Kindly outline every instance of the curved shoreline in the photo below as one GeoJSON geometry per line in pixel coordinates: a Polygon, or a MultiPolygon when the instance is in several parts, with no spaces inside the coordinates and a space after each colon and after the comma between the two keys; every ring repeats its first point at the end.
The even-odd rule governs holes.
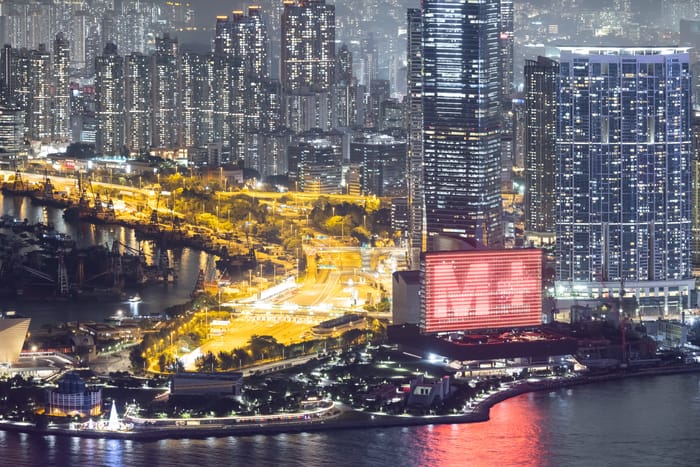
{"type": "Polygon", "coordinates": [[[343,416],[333,419],[251,426],[234,426],[223,428],[203,428],[199,427],[154,429],[125,432],[81,431],[58,428],[42,428],[26,425],[16,425],[0,420],[0,430],[44,436],[51,435],[98,439],[111,439],[141,441],[155,441],[165,439],[197,439],[213,437],[243,436],[311,432],[346,429],[404,427],[442,424],[455,424],[484,422],[490,420],[490,408],[503,401],[526,393],[564,388],[574,386],[646,376],[660,376],[700,372],[700,365],[679,367],[667,367],[593,375],[580,376],[533,382],[524,381],[511,388],[497,391],[476,404],[469,413],[438,416],[405,416],[355,411],[349,412],[361,419],[343,420],[343,416]]]}

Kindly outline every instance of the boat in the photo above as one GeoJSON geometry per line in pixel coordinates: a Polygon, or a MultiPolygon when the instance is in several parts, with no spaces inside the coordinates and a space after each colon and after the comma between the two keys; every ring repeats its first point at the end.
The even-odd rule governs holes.
{"type": "Polygon", "coordinates": [[[128,301],[132,303],[137,303],[142,301],[142,299],[138,293],[129,298],[128,301]]]}

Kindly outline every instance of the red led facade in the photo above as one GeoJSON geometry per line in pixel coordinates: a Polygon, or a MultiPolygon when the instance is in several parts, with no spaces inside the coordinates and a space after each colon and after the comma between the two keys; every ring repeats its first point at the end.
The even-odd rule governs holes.
{"type": "Polygon", "coordinates": [[[425,252],[422,273],[422,295],[421,328],[425,333],[536,326],[541,325],[542,298],[542,252],[536,249],[515,249],[511,250],[425,252]]]}

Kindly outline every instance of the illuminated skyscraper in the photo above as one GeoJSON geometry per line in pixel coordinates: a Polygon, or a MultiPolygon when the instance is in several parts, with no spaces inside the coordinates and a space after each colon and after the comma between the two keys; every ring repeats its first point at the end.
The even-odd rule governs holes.
{"type": "Polygon", "coordinates": [[[20,109],[24,112],[25,122],[25,127],[29,128],[30,123],[32,95],[31,76],[31,63],[29,51],[26,49],[11,49],[10,54],[9,91],[9,105],[20,109]]]}
{"type": "Polygon", "coordinates": [[[230,22],[228,16],[218,16],[216,21],[214,47],[213,62],[213,82],[214,86],[212,90],[214,93],[213,99],[214,103],[213,118],[213,141],[222,142],[226,147],[230,146],[231,121],[229,115],[229,110],[231,103],[231,96],[230,79],[231,69],[229,57],[232,49],[232,42],[230,22]]]}
{"type": "Polygon", "coordinates": [[[508,99],[511,95],[513,91],[514,61],[513,59],[514,49],[514,13],[513,0],[500,0],[500,20],[499,41],[501,68],[501,77],[502,81],[501,92],[504,99],[508,99]]]}
{"type": "Polygon", "coordinates": [[[321,92],[328,92],[334,77],[335,45],[335,6],[326,4],[325,0],[285,0],[282,21],[282,35],[281,78],[285,91],[294,94],[306,91],[321,92]]]}
{"type": "Polygon", "coordinates": [[[51,105],[52,101],[51,93],[53,80],[52,77],[51,54],[42,43],[38,50],[32,50],[30,53],[30,88],[31,96],[29,129],[31,138],[33,139],[46,141],[50,140],[52,133],[51,105]]]}
{"type": "Polygon", "coordinates": [[[694,270],[700,269],[700,118],[696,114],[693,119],[692,128],[693,139],[694,141],[693,148],[692,171],[692,213],[693,230],[692,235],[693,242],[692,251],[692,261],[694,270]]]}
{"type": "Polygon", "coordinates": [[[153,99],[152,147],[172,149],[180,146],[179,118],[178,113],[180,92],[179,61],[179,48],[177,39],[171,37],[166,33],[163,37],[156,39],[156,51],[153,56],[153,73],[152,77],[153,99]]]}
{"type": "Polygon", "coordinates": [[[146,152],[150,149],[152,138],[151,114],[152,108],[152,102],[151,57],[135,52],[125,57],[124,95],[125,101],[125,144],[130,154],[136,155],[146,152]]]}
{"type": "Polygon", "coordinates": [[[482,245],[499,246],[503,244],[501,217],[499,113],[501,88],[499,52],[499,32],[500,4],[497,0],[424,0],[423,5],[423,147],[426,230],[431,244],[435,236],[446,235],[469,238],[482,245]]]}
{"type": "Polygon", "coordinates": [[[245,117],[246,109],[245,105],[247,84],[246,80],[247,60],[249,56],[248,25],[248,19],[242,10],[233,11],[230,23],[231,46],[226,55],[229,68],[229,92],[230,104],[229,115],[231,127],[230,133],[231,149],[231,161],[245,160],[245,117]]]}
{"type": "Polygon", "coordinates": [[[53,48],[53,75],[54,79],[53,102],[53,139],[66,142],[70,140],[71,133],[70,124],[70,105],[69,72],[70,59],[69,55],[70,51],[68,41],[63,33],[59,33],[54,41],[53,48]]]}
{"type": "Polygon", "coordinates": [[[122,151],[124,138],[124,79],[124,69],[123,58],[118,55],[116,46],[110,43],[106,45],[103,54],[95,59],[95,113],[97,121],[96,152],[102,155],[120,155],[122,151]]]}
{"type": "Polygon", "coordinates": [[[191,52],[185,52],[182,56],[181,66],[182,72],[182,89],[181,110],[183,145],[189,148],[204,147],[213,140],[212,130],[213,96],[210,79],[213,69],[213,59],[211,54],[199,54],[191,52]]]}
{"type": "Polygon", "coordinates": [[[214,100],[215,134],[230,150],[230,158],[234,161],[243,160],[246,166],[260,170],[260,161],[258,155],[258,136],[261,130],[264,110],[266,100],[265,89],[269,81],[269,42],[260,7],[250,6],[246,16],[242,10],[235,10],[231,17],[221,16],[217,18],[214,53],[214,78],[217,84],[214,89],[214,100]]]}
{"type": "Polygon", "coordinates": [[[558,63],[545,57],[538,57],[538,60],[526,60],[524,73],[525,85],[525,175],[526,179],[525,198],[526,222],[527,238],[537,244],[552,243],[554,239],[556,201],[555,182],[556,160],[556,111],[557,107],[556,94],[559,69],[558,63]]]}
{"type": "Polygon", "coordinates": [[[244,82],[241,88],[244,93],[244,102],[245,116],[244,120],[245,140],[245,152],[244,161],[246,167],[251,167],[262,173],[263,166],[259,152],[260,135],[263,130],[263,117],[266,99],[265,98],[266,87],[270,79],[269,41],[266,27],[262,19],[260,7],[250,6],[248,12],[248,25],[246,33],[247,51],[245,62],[245,75],[244,82]]]}
{"type": "Polygon", "coordinates": [[[681,310],[690,306],[690,292],[696,288],[691,273],[691,170],[692,154],[689,49],[660,47],[640,48],[609,48],[565,47],[560,49],[557,153],[556,292],[559,297],[596,297],[607,294],[618,295],[621,289],[637,297],[640,312],[656,316],[681,310]]]}
{"type": "Polygon", "coordinates": [[[408,9],[407,17],[408,21],[407,44],[407,78],[408,146],[407,169],[406,175],[408,198],[408,223],[410,258],[412,267],[417,268],[420,263],[420,253],[425,250],[423,182],[423,122],[422,99],[422,45],[423,33],[421,9],[408,9]]]}

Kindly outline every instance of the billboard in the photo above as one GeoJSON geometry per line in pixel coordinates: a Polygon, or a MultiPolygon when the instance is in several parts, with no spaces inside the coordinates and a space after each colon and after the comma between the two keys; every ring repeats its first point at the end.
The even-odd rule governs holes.
{"type": "Polygon", "coordinates": [[[536,326],[541,325],[542,298],[542,251],[537,249],[514,249],[508,250],[441,251],[424,254],[421,273],[422,285],[421,330],[426,333],[536,326]]]}

